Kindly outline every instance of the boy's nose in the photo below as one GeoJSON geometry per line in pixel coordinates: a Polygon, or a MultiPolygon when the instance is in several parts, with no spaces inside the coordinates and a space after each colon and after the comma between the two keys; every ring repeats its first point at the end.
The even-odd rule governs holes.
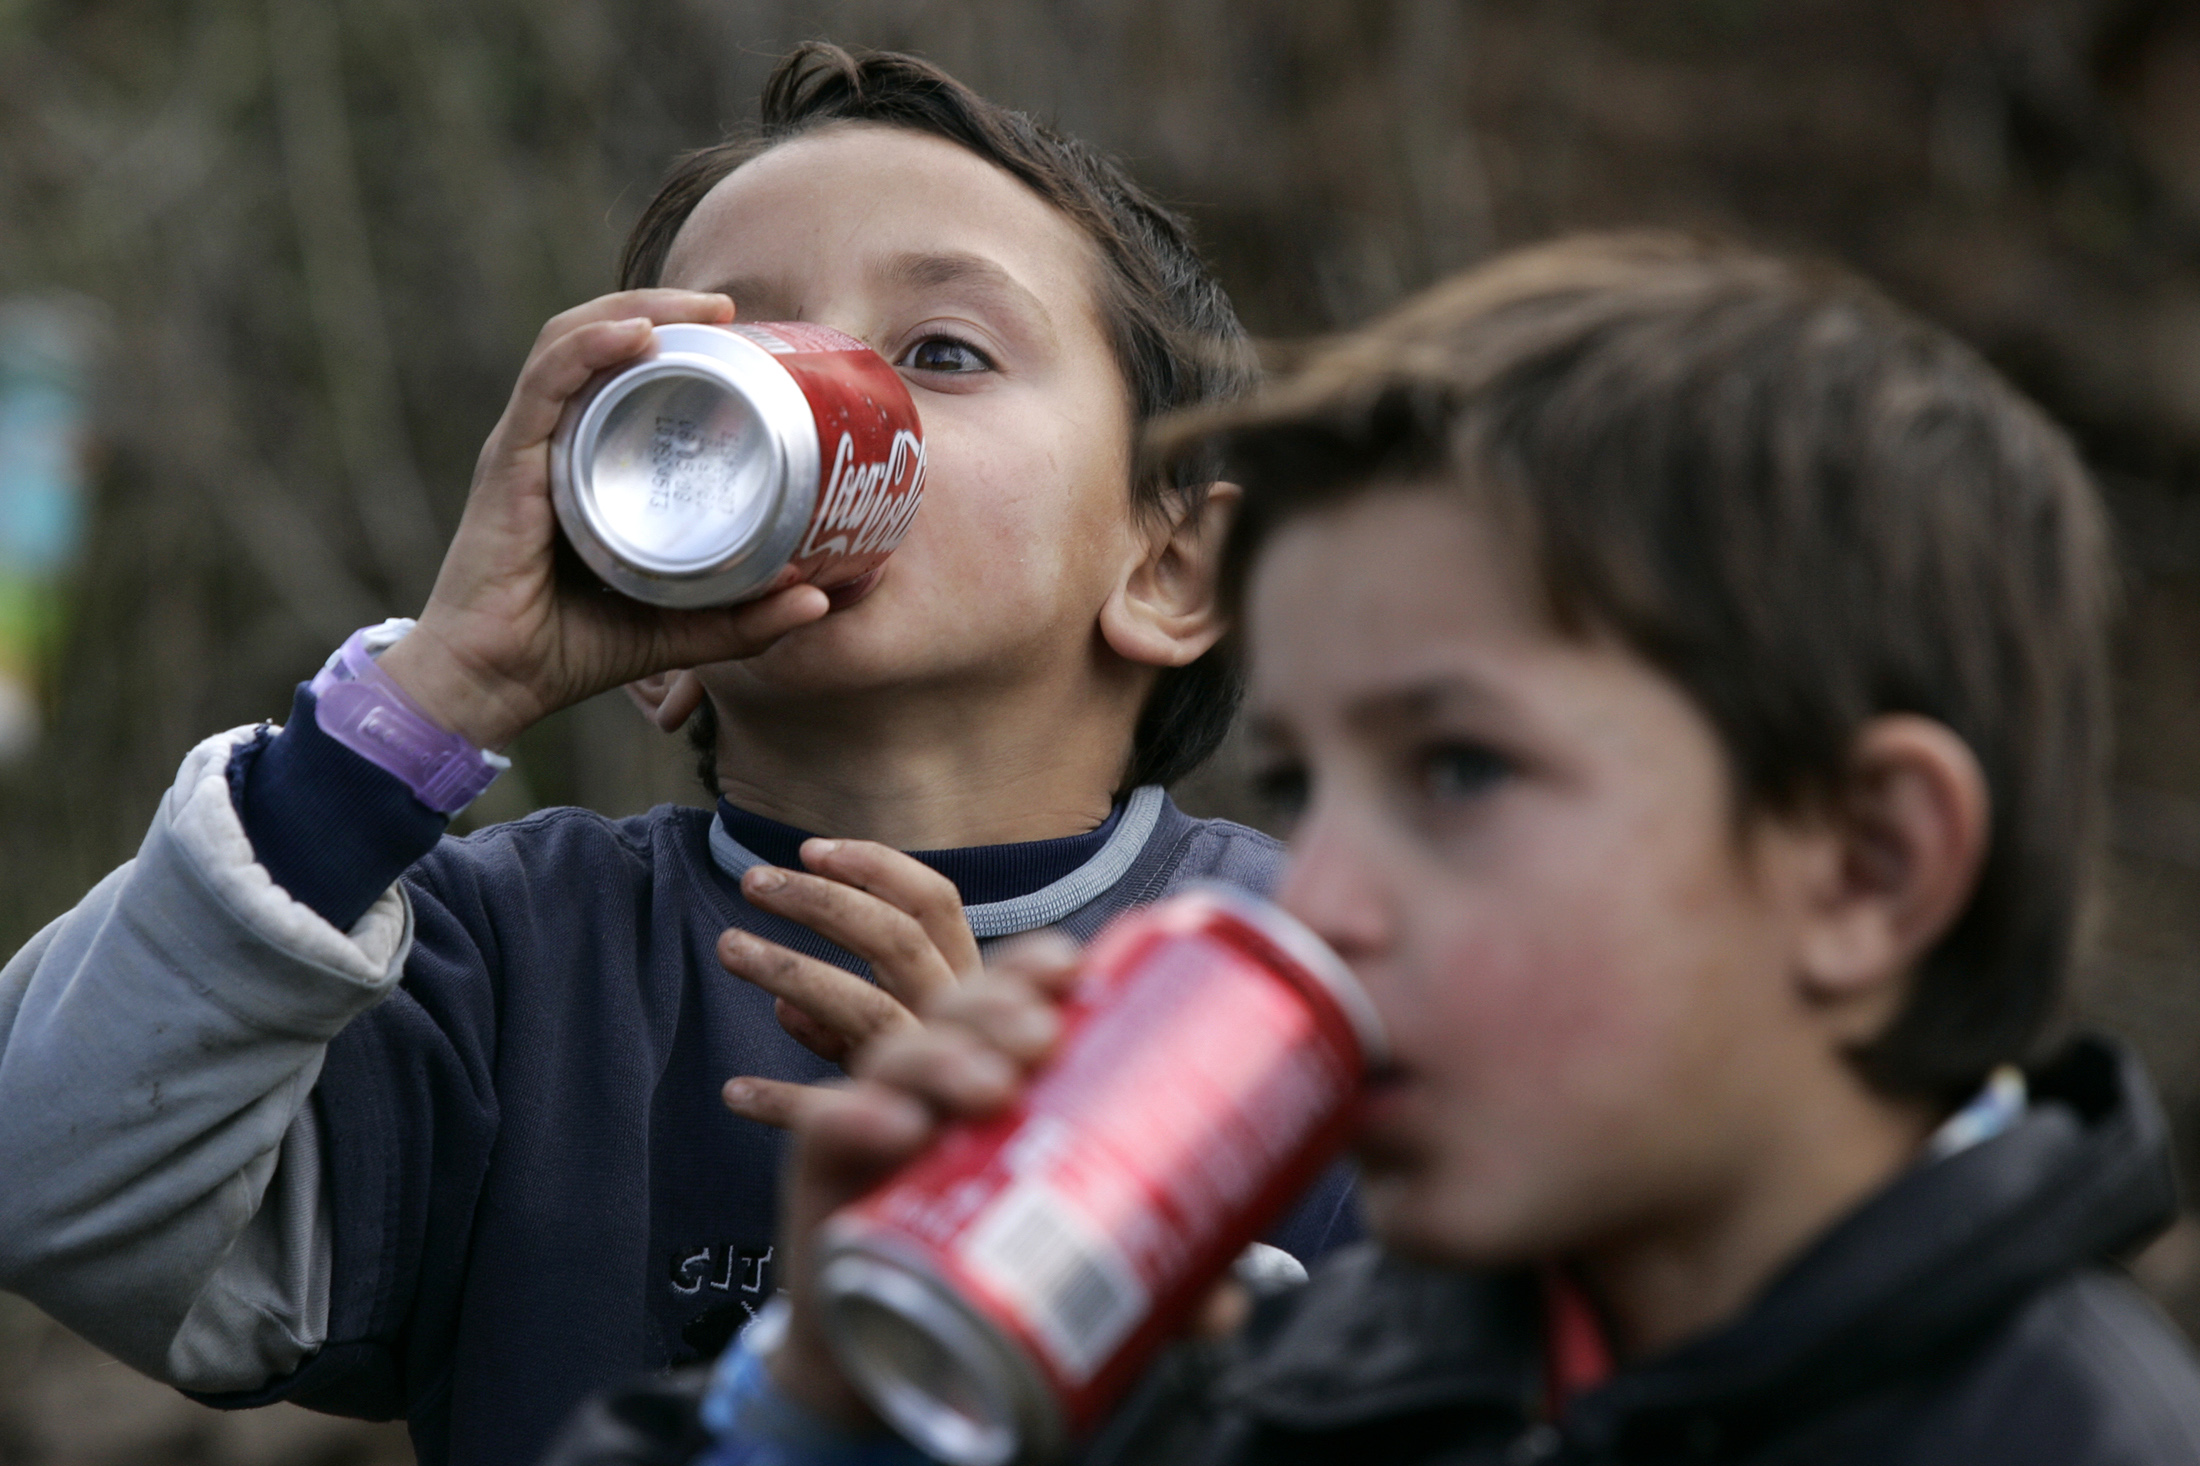
{"type": "Polygon", "coordinates": [[[1390,924],[1375,868],[1338,820],[1325,818],[1318,811],[1310,813],[1292,837],[1288,862],[1274,899],[1349,962],[1381,952],[1389,942],[1390,924]]]}

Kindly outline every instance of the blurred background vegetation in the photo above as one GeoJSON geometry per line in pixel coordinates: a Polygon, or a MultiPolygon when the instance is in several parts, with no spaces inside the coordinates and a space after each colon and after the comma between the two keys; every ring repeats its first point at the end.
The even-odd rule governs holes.
{"type": "MultiPolygon", "coordinates": [[[[212,730],[284,714],[290,691],[353,626],[418,609],[463,499],[472,460],[542,319],[607,287],[618,239],[672,155],[745,124],[773,58],[808,36],[922,51],[980,88],[1128,157],[1138,175],[1189,213],[1256,333],[1281,339],[1349,324],[1489,251],[1576,227],[1647,222],[1703,227],[1847,261],[1976,343],[2076,431],[2111,496],[2130,578],[2118,659],[2122,736],[2108,880],[2078,1012],[2134,1037],[2156,1068],[2193,1167],[2200,1154],[2200,287],[2200,8],[2181,0],[558,0],[0,0],[0,416],[36,348],[10,321],[61,331],[63,397],[87,408],[83,463],[80,548],[18,566],[0,668],[31,692],[22,734],[0,771],[0,951],[10,951],[131,851],[183,751],[212,730]]],[[[280,1411],[221,1418],[131,1376],[16,1301],[0,1297],[0,1466],[314,1466],[410,1460],[401,1433],[280,1411]]],[[[569,801],[622,813],[694,794],[681,751],[604,698],[533,730],[478,819],[569,801]]],[[[2200,1230],[2186,1223],[2140,1260],[2140,1275],[2189,1327],[2200,1323],[2200,1230]]],[[[1184,792],[1202,809],[1237,807],[1228,758],[1184,792]]]]}

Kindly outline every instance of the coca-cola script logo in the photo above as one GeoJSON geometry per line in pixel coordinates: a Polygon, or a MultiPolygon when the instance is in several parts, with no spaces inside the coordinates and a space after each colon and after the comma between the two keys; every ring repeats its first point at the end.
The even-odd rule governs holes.
{"type": "Polygon", "coordinates": [[[914,432],[896,430],[886,459],[857,463],[851,434],[843,431],[822,497],[798,556],[859,554],[890,551],[902,540],[919,506],[926,463],[924,444],[914,432]]]}

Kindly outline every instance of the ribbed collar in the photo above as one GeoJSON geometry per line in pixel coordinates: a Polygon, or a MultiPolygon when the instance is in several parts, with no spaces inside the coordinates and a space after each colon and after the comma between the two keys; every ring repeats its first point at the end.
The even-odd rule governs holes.
{"type": "MultiPolygon", "coordinates": [[[[974,933],[982,939],[1019,933],[1052,924],[1105,892],[1127,872],[1153,831],[1165,801],[1161,788],[1147,785],[1116,806],[1104,824],[1085,834],[1041,841],[908,852],[955,883],[974,933]]],[[[747,812],[722,799],[710,833],[711,855],[717,867],[735,881],[753,865],[766,863],[800,870],[799,847],[811,833],[747,812]]]]}

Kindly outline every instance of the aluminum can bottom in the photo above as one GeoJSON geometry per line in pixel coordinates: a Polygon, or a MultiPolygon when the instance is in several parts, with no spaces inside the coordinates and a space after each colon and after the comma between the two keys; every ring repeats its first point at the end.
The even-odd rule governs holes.
{"type": "Polygon", "coordinates": [[[993,1321],[972,1308],[918,1251],[895,1246],[895,1239],[833,1228],[827,1232],[817,1287],[824,1325],[851,1381],[892,1428],[946,1466],[1034,1466],[1059,1458],[1067,1444],[1067,1424],[1052,1391],[1022,1349],[993,1321]]]}
{"type": "Polygon", "coordinates": [[[1118,919],[1094,940],[1062,1009],[1063,1037],[1020,1100],[998,1115],[949,1124],[926,1152],[835,1214],[825,1229],[824,1316],[834,1350],[851,1380],[896,1429],[952,1466],[1024,1466],[1058,1457],[1069,1438],[1097,1428],[1244,1248],[1311,1183],[1346,1140],[1363,1074],[1384,1051],[1379,1017],[1349,968],[1284,912],[1227,887],[1199,887],[1118,919]]]}

